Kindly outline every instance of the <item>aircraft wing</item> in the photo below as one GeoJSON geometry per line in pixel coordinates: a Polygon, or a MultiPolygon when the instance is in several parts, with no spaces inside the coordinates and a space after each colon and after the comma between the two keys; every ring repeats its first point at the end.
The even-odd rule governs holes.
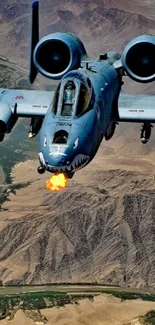
{"type": "MultiPolygon", "coordinates": [[[[29,90],[22,90],[6,89],[0,88],[0,119],[5,116],[5,113],[7,115],[7,111],[9,110],[11,115],[15,115],[18,117],[44,117],[47,111],[53,100],[54,92],[52,91],[29,90]]],[[[7,116],[6,117],[7,120],[7,116]]]]}
{"type": "Polygon", "coordinates": [[[151,122],[155,122],[155,95],[145,95],[139,94],[135,95],[127,94],[123,92],[121,92],[118,101],[118,121],[129,122],[144,122],[146,121],[151,122]]]}

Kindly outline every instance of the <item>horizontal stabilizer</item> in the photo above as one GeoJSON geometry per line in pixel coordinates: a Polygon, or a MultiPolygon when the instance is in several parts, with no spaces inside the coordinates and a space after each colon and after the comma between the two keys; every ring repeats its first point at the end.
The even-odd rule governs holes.
{"type": "Polygon", "coordinates": [[[29,79],[31,84],[33,83],[37,75],[37,70],[34,64],[33,60],[33,56],[34,50],[36,46],[39,41],[39,1],[34,1],[32,4],[32,23],[31,28],[30,53],[30,60],[29,75],[29,79]]]}

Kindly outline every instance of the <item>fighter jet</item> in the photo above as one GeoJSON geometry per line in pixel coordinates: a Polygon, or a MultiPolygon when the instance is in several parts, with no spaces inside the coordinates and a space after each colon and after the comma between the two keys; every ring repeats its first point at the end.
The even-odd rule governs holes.
{"type": "Polygon", "coordinates": [[[30,82],[33,83],[38,73],[42,74],[43,76],[57,81],[57,88],[53,91],[0,89],[0,141],[3,141],[5,134],[11,131],[16,122],[19,117],[27,117],[31,118],[30,130],[28,136],[32,139],[40,130],[39,155],[40,164],[38,168],[38,173],[43,173],[48,170],[51,173],[64,173],[68,178],[72,178],[75,172],[87,165],[94,158],[103,139],[110,140],[114,134],[116,126],[119,122],[138,122],[143,123],[141,134],[141,141],[146,144],[151,134],[151,123],[155,122],[155,96],[125,94],[121,89],[124,82],[125,76],[141,83],[148,83],[155,80],[155,36],[147,35],[142,35],[135,38],[128,43],[121,54],[113,51],[101,54],[95,59],[91,59],[88,55],[83,43],[78,37],[71,33],[56,32],[46,36],[39,40],[39,1],[34,1],[32,6],[31,47],[30,54],[29,77],[30,82]]]}

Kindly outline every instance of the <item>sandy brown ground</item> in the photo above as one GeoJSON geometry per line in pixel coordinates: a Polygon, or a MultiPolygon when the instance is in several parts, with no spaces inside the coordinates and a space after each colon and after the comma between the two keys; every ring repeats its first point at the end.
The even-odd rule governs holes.
{"type": "Polygon", "coordinates": [[[103,296],[98,296],[94,298],[94,302],[92,302],[88,299],[83,300],[79,302],[79,306],[73,305],[69,305],[64,308],[54,308],[51,310],[46,309],[42,311],[42,312],[50,322],[50,324],[57,325],[72,325],[70,324],[79,325],[102,325],[100,324],[109,325],[111,324],[116,325],[130,324],[130,322],[133,321],[131,324],[137,324],[137,320],[134,319],[144,314],[151,309],[155,308],[155,303],[152,302],[136,301],[135,300],[122,302],[118,299],[112,296],[102,295],[103,296]]]}
{"type": "Polygon", "coordinates": [[[105,294],[95,297],[93,302],[88,299],[81,300],[78,305],[67,305],[64,307],[59,308],[55,307],[47,309],[41,310],[41,314],[47,319],[43,320],[36,320],[33,313],[31,312],[24,313],[24,311],[19,310],[11,321],[7,319],[1,321],[0,324],[3,325],[27,325],[38,324],[42,325],[46,324],[53,325],[109,325],[140,325],[139,317],[146,314],[149,310],[155,309],[155,302],[149,302],[138,300],[127,300],[122,303],[119,299],[112,296],[106,295],[105,294]]]}

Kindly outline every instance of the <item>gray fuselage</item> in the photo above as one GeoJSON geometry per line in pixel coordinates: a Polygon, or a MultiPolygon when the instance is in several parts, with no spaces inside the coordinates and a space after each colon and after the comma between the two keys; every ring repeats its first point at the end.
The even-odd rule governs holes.
{"type": "Polygon", "coordinates": [[[117,102],[121,84],[120,78],[114,67],[105,60],[103,61],[95,61],[87,63],[86,68],[81,68],[67,73],[61,80],[55,93],[52,105],[49,108],[43,122],[40,132],[40,137],[39,158],[42,166],[51,173],[61,172],[72,173],[82,168],[92,160],[96,153],[105,134],[106,129],[112,120],[112,116],[114,107],[114,102],[117,102]]]}

